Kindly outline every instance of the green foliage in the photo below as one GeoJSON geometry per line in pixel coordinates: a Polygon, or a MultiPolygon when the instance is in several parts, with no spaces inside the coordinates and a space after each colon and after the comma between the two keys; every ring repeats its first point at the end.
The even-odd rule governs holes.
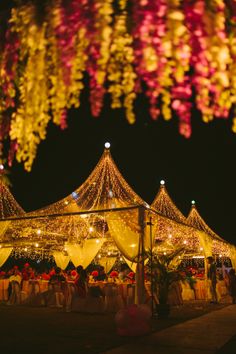
{"type": "Polygon", "coordinates": [[[183,254],[184,250],[183,248],[179,248],[174,251],[170,253],[165,255],[161,255],[151,254],[151,251],[147,252],[147,256],[149,259],[148,266],[151,274],[153,290],[155,291],[160,304],[166,304],[168,299],[168,294],[170,286],[173,282],[177,281],[182,279],[182,277],[179,266],[181,262],[180,255],[183,254]]]}

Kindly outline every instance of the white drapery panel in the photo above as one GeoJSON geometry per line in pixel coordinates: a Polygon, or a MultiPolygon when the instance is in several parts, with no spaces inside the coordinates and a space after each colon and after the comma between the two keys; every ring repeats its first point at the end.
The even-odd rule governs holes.
{"type": "Polygon", "coordinates": [[[64,254],[64,253],[59,251],[55,251],[54,253],[53,251],[53,256],[55,260],[56,265],[62,269],[63,270],[65,270],[69,263],[70,259],[70,257],[65,255],[64,254]]]}
{"type": "Polygon", "coordinates": [[[0,222],[0,240],[2,236],[4,236],[5,233],[10,223],[9,221],[4,221],[0,222]]]}
{"type": "Polygon", "coordinates": [[[198,233],[200,244],[204,251],[205,257],[213,256],[212,255],[212,243],[213,243],[211,238],[203,232],[201,232],[199,231],[198,233]]]}
{"type": "Polygon", "coordinates": [[[125,257],[131,261],[132,261],[138,257],[139,251],[139,240],[140,236],[138,232],[137,231],[133,231],[130,227],[126,225],[125,221],[120,217],[118,213],[114,214],[116,215],[112,215],[107,219],[108,223],[109,231],[111,236],[114,240],[119,250],[125,257]]]}
{"type": "MultiPolygon", "coordinates": [[[[130,261],[126,258],[124,256],[124,259],[127,264],[131,270],[135,273],[136,271],[137,263],[135,262],[130,261]]],[[[148,259],[145,259],[144,261],[144,265],[146,265],[148,261],[148,259]]]]}
{"type": "Polygon", "coordinates": [[[236,271],[236,247],[232,245],[230,247],[230,258],[231,260],[232,266],[236,271]]]}
{"type": "Polygon", "coordinates": [[[13,249],[12,247],[7,247],[5,248],[0,248],[0,267],[4,264],[10,255],[13,249]]]}
{"type": "Polygon", "coordinates": [[[110,273],[109,272],[112,268],[116,261],[117,257],[101,257],[99,260],[99,264],[104,267],[106,273],[110,273]]]}
{"type": "Polygon", "coordinates": [[[95,257],[98,252],[106,239],[104,238],[100,238],[102,239],[88,239],[86,240],[81,244],[66,243],[65,246],[68,254],[71,260],[75,267],[81,265],[85,268],[90,264],[95,257]]]}

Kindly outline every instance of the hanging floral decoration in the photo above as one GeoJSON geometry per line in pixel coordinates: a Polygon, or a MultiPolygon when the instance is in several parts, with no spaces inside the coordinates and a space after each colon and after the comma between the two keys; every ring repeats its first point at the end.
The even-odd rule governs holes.
{"type": "MultiPolygon", "coordinates": [[[[156,120],[160,115],[166,120],[171,120],[173,112],[178,116],[180,134],[187,138],[191,136],[192,119],[191,111],[194,104],[200,112],[204,122],[209,122],[216,118],[228,118],[232,112],[236,117],[236,6],[234,0],[195,0],[162,0],[158,1],[146,0],[43,0],[39,2],[30,0],[26,3],[19,1],[12,9],[0,50],[0,156],[4,155],[8,149],[8,163],[11,167],[13,159],[24,163],[25,169],[29,171],[36,156],[38,144],[46,137],[48,123],[51,120],[63,129],[67,127],[67,110],[72,107],[80,107],[80,95],[88,78],[91,112],[95,118],[101,114],[105,94],[111,96],[111,108],[124,108],[129,123],[135,123],[135,112],[134,103],[140,93],[144,93],[148,99],[150,116],[156,120]]],[[[236,118],[233,119],[232,131],[236,132],[236,118]]]]}

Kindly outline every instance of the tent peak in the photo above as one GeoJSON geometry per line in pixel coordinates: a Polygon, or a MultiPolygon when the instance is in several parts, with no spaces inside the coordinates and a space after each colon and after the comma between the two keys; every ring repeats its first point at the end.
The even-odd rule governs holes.
{"type": "Polygon", "coordinates": [[[109,143],[111,142],[107,142],[105,144],[104,143],[105,151],[110,149],[111,144],[109,143]]]}

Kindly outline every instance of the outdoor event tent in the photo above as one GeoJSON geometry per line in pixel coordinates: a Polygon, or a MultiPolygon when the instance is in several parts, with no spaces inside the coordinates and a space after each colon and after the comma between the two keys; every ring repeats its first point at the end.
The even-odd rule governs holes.
{"type": "Polygon", "coordinates": [[[187,218],[187,222],[198,231],[198,235],[200,239],[200,242],[204,250],[205,257],[215,255],[219,257],[230,257],[232,264],[236,265],[236,261],[234,253],[235,247],[227,242],[213,231],[206,223],[203,219],[198,211],[196,206],[195,201],[192,201],[191,209],[187,218]]]}
{"type": "Polygon", "coordinates": [[[9,221],[2,221],[5,219],[14,216],[21,216],[25,214],[24,210],[19,205],[14,198],[8,188],[4,183],[0,177],[0,219],[2,220],[0,223],[0,266],[2,266],[5,262],[11,253],[13,248],[11,246],[4,243],[5,239],[5,235],[7,230],[8,229],[11,222],[9,221]]]}
{"type": "Polygon", "coordinates": [[[199,252],[199,239],[196,234],[196,230],[190,225],[188,223],[186,218],[176,206],[167,191],[164,181],[161,181],[159,190],[151,206],[152,209],[158,213],[157,221],[153,226],[153,230],[158,249],[164,251],[164,252],[177,247],[176,246],[185,248],[185,252],[188,253],[190,252],[197,253],[199,252]]]}

